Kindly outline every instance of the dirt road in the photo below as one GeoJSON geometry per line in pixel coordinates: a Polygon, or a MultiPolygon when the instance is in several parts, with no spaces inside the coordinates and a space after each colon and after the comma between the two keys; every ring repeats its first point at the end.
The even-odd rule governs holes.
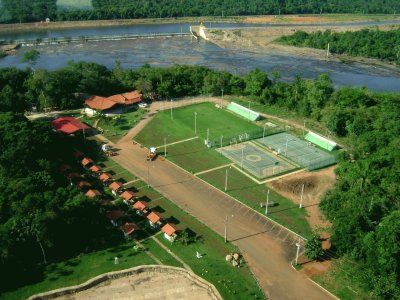
{"type": "MultiPolygon", "coordinates": [[[[265,293],[272,299],[333,299],[333,297],[314,284],[306,277],[292,268],[289,263],[295,257],[297,237],[276,224],[266,219],[225,194],[209,185],[166,160],[158,160],[151,162],[146,162],[147,149],[132,144],[132,138],[139,130],[135,128],[115,145],[120,149],[118,156],[112,158],[117,162],[140,178],[147,179],[149,174],[149,183],[159,192],[222,236],[224,235],[225,216],[227,216],[228,239],[237,245],[246,259],[265,293]]],[[[177,106],[184,105],[184,101],[175,105],[177,106]]],[[[193,101],[206,101],[198,99],[193,101]]]]}

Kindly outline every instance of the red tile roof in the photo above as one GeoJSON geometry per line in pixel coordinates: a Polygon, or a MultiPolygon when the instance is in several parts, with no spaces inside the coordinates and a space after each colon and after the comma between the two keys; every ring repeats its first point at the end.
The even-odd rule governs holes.
{"type": "Polygon", "coordinates": [[[91,128],[87,125],[72,117],[62,117],[56,119],[52,121],[53,128],[57,131],[62,132],[67,134],[71,134],[84,129],[87,129],[91,128]]]}
{"type": "Polygon", "coordinates": [[[142,211],[148,207],[148,204],[147,206],[146,202],[141,201],[137,201],[133,206],[133,208],[138,210],[142,211]]]}
{"type": "Polygon", "coordinates": [[[113,95],[107,98],[99,96],[93,96],[86,100],[85,103],[88,107],[93,108],[91,109],[106,110],[112,108],[115,104],[130,105],[142,101],[142,95],[140,92],[136,91],[126,93],[113,95]]]}
{"type": "Polygon", "coordinates": [[[156,212],[151,212],[147,217],[151,222],[155,224],[156,223],[160,221],[161,219],[162,218],[160,213],[156,212]]]}
{"type": "Polygon", "coordinates": [[[107,215],[108,218],[114,221],[115,221],[124,216],[125,216],[125,213],[123,211],[119,210],[113,210],[115,211],[110,211],[107,215]]]}
{"type": "Polygon", "coordinates": [[[100,167],[97,165],[93,165],[93,166],[89,168],[92,172],[100,172],[102,170],[101,167],[100,167]]]}
{"type": "Polygon", "coordinates": [[[111,175],[108,173],[104,173],[100,175],[99,178],[100,180],[104,182],[113,178],[112,175],[111,175]]]}
{"type": "Polygon", "coordinates": [[[167,224],[163,226],[161,230],[169,236],[170,236],[176,232],[177,230],[177,229],[174,224],[170,223],[167,223],[167,224]]]}
{"type": "Polygon", "coordinates": [[[117,103],[106,98],[98,96],[93,96],[91,97],[85,101],[85,104],[90,108],[96,110],[106,110],[111,108],[115,105],[117,104],[117,103]]]}
{"type": "Polygon", "coordinates": [[[120,182],[114,181],[116,182],[112,182],[109,186],[110,189],[114,191],[116,191],[123,187],[123,184],[120,182]]]}
{"type": "Polygon", "coordinates": [[[94,190],[90,189],[85,195],[88,197],[92,198],[97,196],[101,196],[101,194],[98,190],[94,190]]]}
{"type": "Polygon", "coordinates": [[[126,190],[128,191],[124,191],[120,196],[125,200],[131,200],[135,195],[132,191],[126,190]]]}
{"type": "Polygon", "coordinates": [[[77,185],[79,188],[90,187],[91,185],[89,182],[85,181],[80,181],[77,185]]]}
{"type": "Polygon", "coordinates": [[[135,231],[137,231],[141,229],[134,223],[128,223],[128,222],[124,224],[121,228],[122,229],[124,233],[129,235],[133,233],[135,231]]]}
{"type": "Polygon", "coordinates": [[[86,166],[91,163],[94,163],[92,159],[85,157],[81,160],[81,164],[84,166],[86,166]]]}

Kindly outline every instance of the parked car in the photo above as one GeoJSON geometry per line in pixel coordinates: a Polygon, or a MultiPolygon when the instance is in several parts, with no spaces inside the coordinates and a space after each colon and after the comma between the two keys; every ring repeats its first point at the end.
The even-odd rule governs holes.
{"type": "Polygon", "coordinates": [[[145,102],[141,102],[141,104],[140,102],[138,106],[141,108],[147,108],[148,106],[149,105],[145,102]]]}

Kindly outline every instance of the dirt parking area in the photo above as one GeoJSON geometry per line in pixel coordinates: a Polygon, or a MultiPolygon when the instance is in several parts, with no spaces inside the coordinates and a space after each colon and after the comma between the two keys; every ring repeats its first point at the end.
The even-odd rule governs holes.
{"type": "Polygon", "coordinates": [[[330,223],[324,219],[322,214],[319,208],[319,204],[326,192],[333,187],[336,179],[334,171],[337,166],[332,166],[322,170],[310,172],[302,172],[287,176],[269,183],[269,186],[282,195],[290,199],[295,203],[299,204],[302,186],[304,185],[303,206],[306,210],[308,214],[308,221],[312,229],[323,228],[329,227],[330,223]]]}
{"type": "Polygon", "coordinates": [[[181,274],[176,274],[146,271],[135,275],[107,281],[87,290],[75,294],[54,298],[59,300],[86,299],[106,300],[110,299],[119,300],[133,299],[160,300],[158,299],[169,300],[181,299],[202,300],[215,299],[207,289],[198,285],[193,281],[181,274]]]}

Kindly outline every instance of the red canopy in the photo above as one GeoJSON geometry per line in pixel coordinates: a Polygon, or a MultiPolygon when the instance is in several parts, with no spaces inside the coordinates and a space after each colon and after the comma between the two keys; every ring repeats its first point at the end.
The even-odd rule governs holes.
{"type": "Polygon", "coordinates": [[[62,117],[52,121],[53,128],[58,131],[61,132],[68,134],[71,134],[84,129],[87,129],[91,128],[87,125],[72,117],[62,117]]]}

